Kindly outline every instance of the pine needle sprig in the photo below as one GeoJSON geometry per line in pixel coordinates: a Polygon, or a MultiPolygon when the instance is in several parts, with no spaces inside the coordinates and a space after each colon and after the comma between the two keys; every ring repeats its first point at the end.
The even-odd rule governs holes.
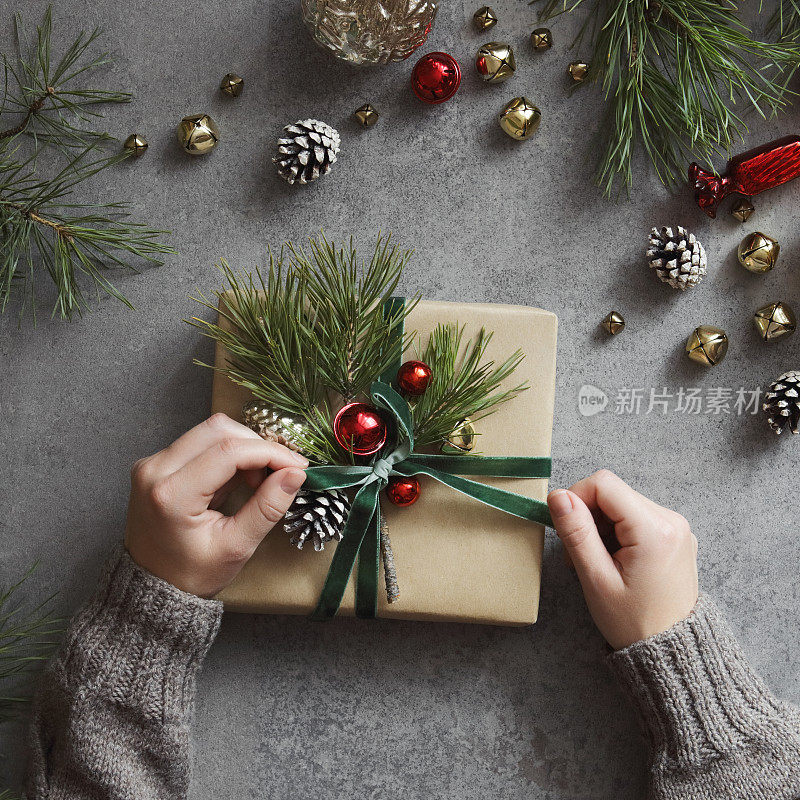
{"type": "Polygon", "coordinates": [[[82,128],[74,123],[91,123],[102,115],[96,106],[131,102],[131,93],[109,89],[85,88],[76,79],[83,81],[92,73],[110,63],[109,53],[105,52],[93,53],[95,43],[102,33],[99,27],[90,32],[81,31],[56,63],[53,58],[52,33],[52,8],[48,7],[31,43],[27,43],[20,14],[15,15],[14,20],[18,51],[17,58],[2,57],[6,81],[4,111],[11,111],[16,117],[13,124],[0,128],[0,142],[25,133],[30,134],[38,143],[39,139],[65,147],[77,146],[82,148],[95,141],[112,138],[105,132],[82,128]]]}
{"type": "MultiPolygon", "coordinates": [[[[758,40],[738,16],[736,3],[726,0],[597,0],[589,14],[599,21],[590,38],[593,49],[589,82],[599,83],[607,103],[602,150],[594,180],[607,197],[622,189],[629,193],[633,183],[633,157],[639,146],[647,153],[661,182],[669,188],[684,184],[687,165],[693,159],[709,165],[717,156],[728,155],[748,130],[744,117],[749,112],[766,118],[786,108],[794,94],[786,85],[800,64],[800,43],[788,40],[771,43],[758,40]]],[[[584,0],[548,0],[541,13],[545,16],[574,11],[584,5],[584,0]]]]}
{"type": "Polygon", "coordinates": [[[31,609],[17,601],[18,594],[34,570],[34,564],[18,582],[0,593],[0,721],[9,720],[20,706],[28,701],[28,693],[18,690],[18,681],[27,673],[35,669],[48,658],[62,629],[61,621],[54,616],[51,606],[53,597],[49,597],[31,609]]]}
{"type": "Polygon", "coordinates": [[[776,36],[779,41],[797,41],[800,36],[800,0],[779,0],[778,4],[769,21],[767,27],[768,34],[776,36]]]}
{"type": "Polygon", "coordinates": [[[483,360],[492,335],[482,328],[474,340],[464,341],[464,327],[456,324],[440,324],[433,330],[420,358],[431,368],[432,379],[424,394],[419,397],[413,408],[415,445],[421,447],[441,444],[466,417],[475,422],[485,417],[527,388],[527,384],[523,383],[502,391],[499,387],[516,369],[524,358],[524,354],[518,350],[500,364],[483,360]]]}
{"type": "Polygon", "coordinates": [[[70,159],[53,178],[41,178],[32,165],[33,156],[20,164],[7,159],[0,162],[0,314],[13,299],[20,299],[20,316],[29,307],[36,313],[35,283],[40,267],[45,269],[55,286],[57,295],[52,314],[66,320],[81,314],[88,304],[82,287],[85,279],[99,293],[103,291],[132,307],[104,274],[111,266],[136,271],[130,262],[131,257],[160,265],[159,256],[176,252],[160,240],[165,231],[128,221],[125,205],[119,203],[85,204],[68,202],[76,186],[107,167],[115,165],[126,157],[122,154],[110,156],[98,154],[95,145],[91,145],[70,159]]]}
{"type": "Polygon", "coordinates": [[[348,402],[367,392],[371,383],[396,361],[413,337],[410,333],[403,338],[395,335],[413,309],[419,298],[407,300],[404,309],[387,320],[384,316],[384,303],[395,294],[403,270],[412,252],[391,246],[391,237],[383,238],[379,235],[371,261],[364,265],[359,264],[352,239],[347,247],[338,248],[327,240],[323,234],[319,240],[309,240],[310,256],[301,248],[289,247],[295,266],[304,276],[307,283],[309,311],[317,341],[317,367],[326,386],[348,402]]]}

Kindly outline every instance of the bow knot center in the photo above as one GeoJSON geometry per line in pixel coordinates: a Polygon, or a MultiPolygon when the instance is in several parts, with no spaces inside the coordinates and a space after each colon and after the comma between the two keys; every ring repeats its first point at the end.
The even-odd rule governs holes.
{"type": "Polygon", "coordinates": [[[393,463],[391,460],[384,458],[378,458],[372,468],[373,473],[381,483],[387,484],[388,480],[393,468],[393,463]]]}

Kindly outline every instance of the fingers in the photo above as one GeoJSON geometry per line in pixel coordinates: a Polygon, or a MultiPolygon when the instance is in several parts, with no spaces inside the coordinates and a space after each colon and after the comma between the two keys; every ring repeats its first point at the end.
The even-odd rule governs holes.
{"type": "Polygon", "coordinates": [[[233,550],[244,560],[248,558],[267,534],[284,516],[305,479],[305,473],[299,468],[283,468],[269,475],[261,484],[253,495],[234,517],[227,518],[222,522],[227,534],[233,538],[233,550]]]}
{"type": "Polygon", "coordinates": [[[188,431],[163,450],[153,457],[159,463],[162,473],[168,474],[176,471],[206,450],[223,439],[231,437],[235,437],[253,440],[260,440],[258,434],[224,414],[218,412],[188,431]]]}
{"type": "Polygon", "coordinates": [[[659,507],[634,490],[615,474],[607,470],[602,470],[571,486],[571,490],[592,510],[600,510],[615,524],[624,522],[632,524],[645,523],[651,519],[654,510],[659,507]]]}
{"type": "Polygon", "coordinates": [[[603,543],[589,508],[577,494],[566,490],[556,490],[548,495],[548,503],[556,530],[584,588],[589,584],[611,586],[620,582],[619,574],[611,556],[603,543]]]}
{"type": "Polygon", "coordinates": [[[258,437],[254,440],[242,438],[230,437],[222,439],[198,455],[165,480],[165,493],[174,497],[176,511],[191,514],[199,514],[206,510],[217,492],[229,482],[240,470],[245,471],[265,469],[278,470],[292,467],[303,469],[309,462],[303,457],[276,443],[265,441],[258,437]]]}

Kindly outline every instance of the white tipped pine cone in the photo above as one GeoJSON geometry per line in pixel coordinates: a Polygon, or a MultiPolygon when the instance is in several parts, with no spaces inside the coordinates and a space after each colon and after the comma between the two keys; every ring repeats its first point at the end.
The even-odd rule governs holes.
{"type": "Polygon", "coordinates": [[[652,228],[647,256],[650,265],[655,271],[659,279],[676,289],[682,290],[693,287],[700,283],[706,275],[707,260],[704,248],[695,236],[679,225],[674,229],[670,227],[652,228]]]}
{"type": "Polygon", "coordinates": [[[346,494],[340,490],[316,491],[301,488],[285,517],[283,529],[292,534],[291,543],[301,550],[306,542],[312,542],[316,551],[324,550],[324,543],[334,540],[340,541],[350,510],[350,501],[346,494]]]}
{"type": "Polygon", "coordinates": [[[798,434],[800,422],[800,371],[789,371],[780,376],[767,392],[763,406],[763,410],[768,416],[768,423],[776,434],[780,434],[788,428],[794,434],[798,434]]]}
{"type": "Polygon", "coordinates": [[[340,135],[335,129],[323,122],[312,119],[307,119],[285,126],[283,136],[279,138],[277,155],[272,160],[277,166],[279,175],[290,184],[307,184],[330,171],[332,164],[336,161],[340,146],[340,135]]]}

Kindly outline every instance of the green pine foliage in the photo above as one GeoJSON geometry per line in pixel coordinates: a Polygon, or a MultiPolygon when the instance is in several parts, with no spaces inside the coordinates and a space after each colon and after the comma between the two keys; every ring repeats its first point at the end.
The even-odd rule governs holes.
{"type": "MultiPolygon", "coordinates": [[[[411,254],[392,245],[390,238],[379,237],[369,262],[360,263],[352,242],[339,248],[322,236],[303,249],[289,244],[277,257],[270,252],[268,267],[236,273],[225,261],[220,266],[226,286],[209,297],[199,292],[194,299],[213,312],[220,308],[221,320],[212,323],[196,317],[187,321],[227,349],[229,359],[220,371],[270,407],[304,422],[305,432],[296,442],[315,463],[346,463],[350,456],[337,445],[332,429],[333,408],[345,401],[366,399],[371,384],[389,369],[415,340],[414,332],[398,335],[419,297],[408,299],[403,309],[387,317],[383,306],[397,291],[403,270],[411,254]]],[[[464,342],[463,327],[456,325],[438,326],[422,350],[422,358],[431,366],[434,376],[427,392],[412,405],[417,446],[440,445],[464,417],[479,419],[526,388],[522,384],[506,391],[499,388],[517,367],[523,356],[519,351],[497,367],[483,358],[491,335],[482,330],[474,341],[464,342]]],[[[199,365],[214,368],[198,360],[199,365]]]]}
{"type": "Polygon", "coordinates": [[[731,153],[747,131],[746,116],[750,113],[766,118],[786,108],[794,96],[787,83],[800,64],[800,44],[789,33],[796,10],[794,0],[784,0],[776,26],[784,35],[775,43],[759,40],[740,18],[737,4],[731,0],[597,0],[592,4],[579,0],[546,0],[540,15],[545,19],[564,12],[585,12],[586,16],[575,44],[591,48],[589,81],[599,85],[605,98],[603,141],[595,181],[607,197],[622,189],[629,192],[633,182],[633,157],[639,147],[645,151],[661,182],[671,188],[685,183],[688,163],[695,161],[708,164],[731,153]]]}
{"type": "Polygon", "coordinates": [[[58,59],[54,53],[51,11],[49,7],[29,42],[18,14],[14,19],[18,50],[15,56],[2,55],[5,89],[0,110],[0,314],[16,303],[22,316],[27,309],[36,314],[36,285],[47,275],[56,289],[53,316],[69,320],[87,308],[86,287],[106,293],[130,305],[105,275],[110,268],[134,270],[136,261],[160,264],[160,256],[175,252],[159,240],[164,232],[129,220],[124,203],[83,203],[74,197],[81,184],[103,170],[117,165],[128,153],[107,154],[100,148],[113,137],[95,128],[104,105],[130,102],[130,93],[108,89],[86,88],[84,82],[91,81],[95,73],[110,62],[108,54],[95,48],[101,30],[79,33],[58,59]],[[45,148],[61,154],[65,162],[51,174],[44,174],[36,165],[45,148]]]}

